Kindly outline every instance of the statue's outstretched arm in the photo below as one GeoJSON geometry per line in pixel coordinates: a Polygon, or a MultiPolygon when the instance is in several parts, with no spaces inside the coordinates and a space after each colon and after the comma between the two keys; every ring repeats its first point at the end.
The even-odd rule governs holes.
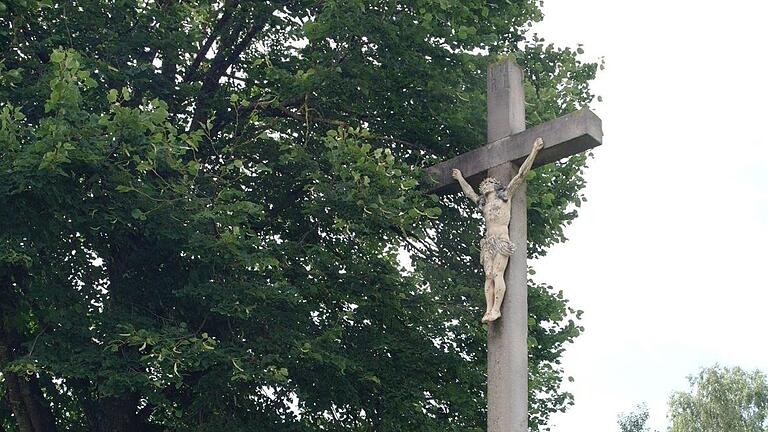
{"type": "Polygon", "coordinates": [[[471,200],[475,203],[478,203],[479,197],[473,189],[466,181],[463,177],[461,171],[457,169],[452,169],[452,177],[458,181],[461,188],[465,195],[471,200]]]}
{"type": "Polygon", "coordinates": [[[506,189],[508,195],[512,195],[519,186],[524,182],[527,175],[530,170],[537,155],[544,145],[542,138],[537,138],[529,155],[521,166],[517,175],[511,180],[506,189]]]}

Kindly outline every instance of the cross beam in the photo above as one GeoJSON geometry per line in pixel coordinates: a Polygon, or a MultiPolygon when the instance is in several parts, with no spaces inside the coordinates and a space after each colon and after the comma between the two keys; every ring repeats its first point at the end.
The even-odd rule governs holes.
{"type": "Polygon", "coordinates": [[[430,192],[440,194],[456,193],[460,190],[457,183],[451,176],[451,170],[455,168],[460,169],[470,184],[477,185],[486,175],[488,169],[510,161],[518,167],[530,153],[535,139],[541,136],[545,145],[536,158],[533,167],[541,166],[590,149],[602,144],[602,120],[589,109],[585,108],[523,131],[510,135],[431,167],[427,169],[427,174],[435,183],[428,186],[430,192]]]}
{"type": "MultiPolygon", "coordinates": [[[[458,191],[458,186],[451,176],[451,169],[459,168],[467,180],[476,185],[484,176],[493,176],[505,185],[514,176],[523,160],[530,154],[535,139],[541,137],[545,145],[533,166],[546,164],[584,151],[602,144],[601,120],[591,111],[584,109],[527,130],[525,128],[523,71],[510,60],[488,66],[488,118],[487,139],[489,144],[429,168],[428,172],[434,183],[428,186],[430,192],[443,194],[458,191]]],[[[526,187],[523,183],[511,198],[509,233],[510,240],[517,245],[517,251],[510,256],[504,277],[507,289],[501,308],[502,316],[488,326],[488,385],[487,389],[488,407],[487,432],[528,432],[528,364],[527,341],[528,320],[527,299],[527,210],[526,187]]]]}

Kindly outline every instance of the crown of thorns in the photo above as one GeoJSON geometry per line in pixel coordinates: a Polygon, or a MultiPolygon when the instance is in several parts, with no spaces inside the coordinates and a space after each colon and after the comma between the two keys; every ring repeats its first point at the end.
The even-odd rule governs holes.
{"type": "Polygon", "coordinates": [[[482,189],[486,186],[488,185],[492,185],[494,189],[499,189],[497,188],[501,187],[501,183],[496,179],[492,177],[489,177],[485,179],[480,183],[479,188],[482,189]]]}

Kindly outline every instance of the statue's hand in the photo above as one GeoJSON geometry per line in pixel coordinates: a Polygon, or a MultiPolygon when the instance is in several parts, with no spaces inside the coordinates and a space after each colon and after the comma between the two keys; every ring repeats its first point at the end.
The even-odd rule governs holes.
{"type": "Polygon", "coordinates": [[[540,150],[544,147],[544,143],[542,138],[538,137],[534,143],[533,148],[535,151],[539,151],[540,150]]]}
{"type": "Polygon", "coordinates": [[[451,173],[452,177],[456,180],[458,180],[462,178],[462,174],[460,170],[458,169],[452,169],[451,173]]]}

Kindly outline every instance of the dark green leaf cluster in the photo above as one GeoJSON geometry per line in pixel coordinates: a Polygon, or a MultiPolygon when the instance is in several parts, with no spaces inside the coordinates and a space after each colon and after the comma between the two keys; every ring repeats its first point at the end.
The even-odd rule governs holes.
{"type": "MultiPolygon", "coordinates": [[[[538,1],[374,0],[175,1],[140,2],[1,0],[0,11],[0,117],[0,392],[0,426],[9,431],[253,431],[484,431],[485,331],[478,321],[482,296],[476,242],[480,222],[467,202],[425,195],[417,187],[423,166],[482,144],[485,126],[484,69],[500,55],[513,55],[528,72],[528,116],[535,124],[588,104],[596,65],[579,63],[573,50],[549,47],[523,36],[533,21],[541,19],[538,1]]],[[[582,331],[562,294],[547,286],[532,285],[530,299],[531,426],[542,427],[552,412],[566,409],[572,398],[559,388],[564,375],[559,362],[564,346],[582,331]]],[[[584,157],[539,169],[530,183],[530,248],[536,256],[560,240],[582,198],[584,157]]]]}

